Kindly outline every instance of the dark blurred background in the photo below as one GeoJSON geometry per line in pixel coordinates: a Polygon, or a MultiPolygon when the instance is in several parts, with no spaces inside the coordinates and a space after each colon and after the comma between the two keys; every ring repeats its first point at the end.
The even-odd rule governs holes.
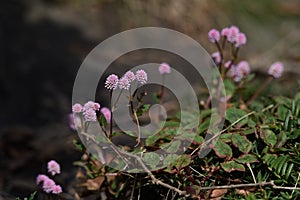
{"type": "Polygon", "coordinates": [[[73,161],[80,159],[80,154],[73,149],[72,142],[74,134],[67,126],[67,116],[71,109],[72,86],[81,63],[87,54],[98,44],[107,38],[122,31],[137,27],[154,26],[170,28],[186,34],[198,41],[211,53],[216,49],[207,41],[207,32],[212,28],[220,29],[234,24],[247,34],[248,44],[242,50],[242,57],[248,60],[252,68],[263,81],[266,71],[271,63],[278,60],[282,61],[286,67],[284,76],[272,86],[271,94],[279,94],[291,96],[297,91],[297,82],[299,78],[300,70],[300,1],[294,0],[278,1],[280,0],[248,1],[230,0],[226,1],[220,0],[211,1],[205,0],[140,0],[26,0],[1,0],[0,5],[0,103],[1,107],[0,122],[0,199],[5,199],[9,197],[27,195],[36,190],[35,178],[38,173],[45,173],[47,160],[55,159],[62,164],[62,173],[58,178],[65,191],[69,191],[75,172],[72,166],[73,161]]]}

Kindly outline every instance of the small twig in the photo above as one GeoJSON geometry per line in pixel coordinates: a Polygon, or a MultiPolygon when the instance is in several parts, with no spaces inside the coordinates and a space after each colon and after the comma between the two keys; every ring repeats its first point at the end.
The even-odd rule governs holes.
{"type": "Polygon", "coordinates": [[[133,200],[134,193],[135,187],[136,182],[137,174],[135,174],[134,181],[132,188],[130,199],[131,200],[133,200]]]}
{"type": "Polygon", "coordinates": [[[249,187],[266,186],[270,186],[275,189],[293,190],[300,190],[300,188],[294,187],[289,187],[279,186],[275,185],[274,181],[272,180],[273,181],[265,182],[256,183],[242,184],[224,185],[220,186],[202,187],[201,186],[200,190],[206,190],[221,189],[225,189],[242,188],[249,187]]]}
{"type": "Polygon", "coordinates": [[[164,199],[164,200],[168,200],[168,197],[170,193],[171,189],[169,189],[165,198],[164,199]]]}
{"type": "Polygon", "coordinates": [[[255,176],[251,167],[249,163],[247,163],[247,167],[248,167],[250,171],[255,184],[257,183],[255,177],[255,176]]]}
{"type": "Polygon", "coordinates": [[[193,168],[194,167],[189,166],[190,169],[200,176],[204,177],[206,176],[202,174],[193,168]]]}
{"type": "Polygon", "coordinates": [[[272,181],[268,182],[263,182],[257,183],[241,184],[225,185],[219,186],[203,187],[199,188],[202,190],[206,190],[221,189],[226,189],[239,188],[248,187],[265,186],[273,186],[274,184],[274,182],[272,181]]]}
{"type": "Polygon", "coordinates": [[[300,178],[300,173],[298,173],[298,177],[296,183],[292,192],[290,196],[292,197],[292,196],[294,192],[297,187],[298,182],[300,178]]]}

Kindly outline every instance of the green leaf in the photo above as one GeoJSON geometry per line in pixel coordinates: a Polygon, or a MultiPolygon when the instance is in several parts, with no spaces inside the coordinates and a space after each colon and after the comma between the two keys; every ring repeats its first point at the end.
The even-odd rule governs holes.
{"type": "Polygon", "coordinates": [[[235,88],[235,84],[229,79],[225,79],[223,82],[225,89],[227,97],[228,96],[232,96],[234,94],[235,88]]]}
{"type": "Polygon", "coordinates": [[[256,126],[256,122],[251,119],[249,119],[248,122],[248,126],[254,128],[256,126]]]}
{"type": "Polygon", "coordinates": [[[288,138],[288,139],[292,140],[297,139],[300,135],[300,129],[295,129],[294,131],[290,132],[286,132],[286,134],[288,138]]]}
{"type": "Polygon", "coordinates": [[[257,162],[258,161],[255,155],[249,154],[245,154],[241,156],[235,160],[236,162],[244,164],[249,163],[257,162]]]}
{"type": "Polygon", "coordinates": [[[188,132],[184,132],[182,133],[178,135],[177,134],[175,138],[181,140],[186,140],[191,141],[193,139],[192,135],[195,136],[195,135],[188,132]]]}
{"type": "Polygon", "coordinates": [[[252,148],[253,147],[252,143],[248,140],[246,136],[243,136],[239,134],[233,134],[232,137],[232,141],[233,145],[237,147],[240,151],[244,153],[248,153],[252,148]]]}
{"type": "Polygon", "coordinates": [[[202,136],[196,135],[194,139],[195,142],[199,144],[202,144],[204,142],[204,138],[202,136]]]}
{"type": "Polygon", "coordinates": [[[249,106],[251,110],[255,111],[259,111],[258,112],[262,110],[264,108],[264,104],[261,103],[256,101],[253,101],[249,106]]]}
{"type": "Polygon", "coordinates": [[[164,124],[165,127],[179,127],[180,123],[176,121],[173,121],[169,120],[171,121],[166,121],[164,124]]]}
{"type": "Polygon", "coordinates": [[[37,191],[34,192],[30,195],[29,200],[34,200],[35,194],[36,196],[37,191]]]}
{"type": "Polygon", "coordinates": [[[185,130],[189,130],[195,128],[199,126],[199,122],[197,118],[197,121],[194,121],[189,123],[182,128],[185,130]]]}
{"type": "MultiPolygon", "coordinates": [[[[234,107],[230,107],[232,108],[227,109],[225,118],[231,123],[234,123],[235,122],[247,114],[246,112],[240,109],[234,107]]],[[[241,126],[247,123],[248,122],[248,118],[249,117],[245,118],[238,123],[239,126],[241,126]]]]}
{"type": "Polygon", "coordinates": [[[284,105],[280,105],[277,110],[278,119],[283,121],[284,119],[285,121],[285,117],[288,111],[288,110],[284,105]]]}
{"type": "Polygon", "coordinates": [[[100,117],[100,125],[104,127],[108,126],[107,125],[107,121],[104,115],[102,114],[100,117]]]}
{"type": "Polygon", "coordinates": [[[198,133],[200,134],[204,132],[204,131],[208,129],[210,122],[210,120],[206,120],[208,121],[205,121],[201,123],[200,124],[200,125],[198,129],[198,133]]]}
{"type": "Polygon", "coordinates": [[[181,117],[181,123],[184,124],[188,124],[196,120],[195,119],[195,118],[199,119],[199,116],[198,116],[193,113],[186,111],[180,111],[182,112],[178,114],[180,114],[179,117],[180,119],[181,117]]]}
{"type": "Polygon", "coordinates": [[[212,111],[211,109],[207,109],[205,110],[201,110],[200,113],[200,121],[201,121],[207,117],[209,117],[211,115],[212,111]]]}
{"type": "Polygon", "coordinates": [[[186,154],[184,154],[180,156],[176,161],[175,166],[178,170],[183,168],[187,166],[191,163],[191,156],[186,154]]]}
{"type": "Polygon", "coordinates": [[[79,141],[75,139],[74,138],[73,143],[78,150],[83,151],[85,150],[85,146],[79,141]]]}
{"type": "Polygon", "coordinates": [[[245,167],[241,164],[238,163],[234,161],[230,161],[222,163],[221,162],[221,166],[225,171],[231,173],[229,172],[236,171],[245,171],[245,167]]]}
{"type": "Polygon", "coordinates": [[[232,156],[232,151],[231,147],[227,144],[219,140],[218,140],[213,148],[217,156],[221,158],[225,158],[226,157],[231,158],[232,156]]]}
{"type": "Polygon", "coordinates": [[[231,140],[232,134],[230,133],[224,133],[226,134],[221,134],[219,138],[221,140],[226,143],[231,142],[231,140]]]}
{"type": "Polygon", "coordinates": [[[276,96],[275,100],[278,104],[282,104],[288,107],[290,107],[291,103],[291,99],[281,96],[277,97],[276,96]]]}
{"type": "Polygon", "coordinates": [[[274,146],[277,142],[277,138],[275,133],[272,131],[268,129],[266,130],[262,130],[260,136],[266,144],[272,147],[274,147],[274,146]]]}
{"type": "Polygon", "coordinates": [[[155,142],[160,139],[160,135],[159,134],[155,134],[153,135],[152,135],[148,137],[147,136],[146,142],[146,146],[154,146],[155,142]]]}
{"type": "Polygon", "coordinates": [[[241,132],[245,135],[251,134],[255,133],[256,129],[254,128],[249,128],[251,129],[244,130],[241,132]]]}
{"type": "Polygon", "coordinates": [[[182,142],[178,140],[174,140],[174,141],[169,142],[171,143],[166,144],[166,148],[163,144],[161,147],[162,148],[164,148],[166,152],[171,153],[176,153],[180,147],[181,143],[182,142]]]}
{"type": "Polygon", "coordinates": [[[153,169],[154,168],[158,165],[160,161],[160,157],[157,153],[153,152],[150,152],[143,154],[143,161],[153,169]]]}
{"type": "Polygon", "coordinates": [[[286,142],[288,138],[285,132],[283,131],[281,131],[277,138],[276,148],[281,148],[286,142]]]}
{"type": "Polygon", "coordinates": [[[178,160],[178,155],[174,154],[168,154],[166,158],[164,159],[163,164],[166,166],[170,166],[174,164],[176,160],[177,158],[178,160]]]}

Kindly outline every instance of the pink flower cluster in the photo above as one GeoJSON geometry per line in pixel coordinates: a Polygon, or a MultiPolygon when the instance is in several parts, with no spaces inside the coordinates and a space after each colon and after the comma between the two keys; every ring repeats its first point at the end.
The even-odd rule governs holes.
{"type": "Polygon", "coordinates": [[[117,75],[113,74],[109,75],[106,80],[105,83],[105,88],[109,90],[114,90],[118,88],[119,87],[120,89],[129,90],[131,83],[135,80],[138,82],[136,83],[142,84],[142,85],[146,83],[148,79],[147,74],[144,70],[137,70],[135,74],[131,71],[128,71],[119,79],[117,75]]]}
{"type": "Polygon", "coordinates": [[[55,174],[60,174],[60,165],[54,160],[50,160],[52,161],[49,161],[47,165],[48,171],[48,172],[52,174],[53,177],[55,174]]]}
{"type": "Polygon", "coordinates": [[[81,104],[77,103],[72,106],[73,115],[73,120],[75,120],[74,118],[75,118],[74,114],[78,114],[82,113],[85,121],[95,121],[97,120],[96,111],[99,111],[100,107],[100,104],[92,101],[89,101],[82,106],[81,104]]]}
{"type": "Polygon", "coordinates": [[[220,41],[221,40],[221,36],[229,42],[235,44],[236,47],[241,47],[241,46],[246,44],[247,42],[247,38],[245,34],[241,32],[240,32],[239,28],[235,26],[230,26],[232,27],[227,27],[222,29],[221,31],[221,35],[219,31],[215,29],[211,29],[208,33],[208,37],[209,39],[212,43],[216,43],[220,41]]]}
{"type": "Polygon", "coordinates": [[[274,77],[274,78],[278,78],[281,77],[283,72],[284,68],[283,64],[280,62],[276,62],[272,64],[268,70],[268,74],[274,77]]]}
{"type": "MultiPolygon", "coordinates": [[[[37,185],[41,185],[44,192],[45,191],[46,193],[50,193],[57,194],[62,193],[62,189],[61,186],[56,184],[54,180],[53,180],[47,176],[43,174],[39,174],[36,179],[36,183],[37,185]]],[[[52,160],[48,162],[48,172],[52,174],[52,175],[59,174],[60,172],[60,166],[56,161],[52,160]]]]}
{"type": "Polygon", "coordinates": [[[83,119],[88,122],[95,121],[97,121],[97,118],[96,111],[99,111],[103,114],[109,124],[111,116],[111,110],[105,107],[102,108],[101,107],[100,104],[92,101],[89,101],[82,106],[81,104],[77,103],[72,106],[72,111],[74,112],[70,114],[69,117],[69,125],[72,130],[76,130],[77,129],[75,125],[80,124],[80,119],[83,115],[83,119]]]}
{"type": "Polygon", "coordinates": [[[171,72],[171,68],[169,64],[167,63],[161,63],[159,67],[159,69],[158,69],[160,74],[170,74],[171,72]]]}
{"type": "Polygon", "coordinates": [[[237,82],[241,81],[243,78],[247,77],[250,73],[250,69],[249,65],[247,61],[240,61],[236,66],[234,65],[232,66],[231,71],[231,76],[232,76],[234,81],[237,82]]]}

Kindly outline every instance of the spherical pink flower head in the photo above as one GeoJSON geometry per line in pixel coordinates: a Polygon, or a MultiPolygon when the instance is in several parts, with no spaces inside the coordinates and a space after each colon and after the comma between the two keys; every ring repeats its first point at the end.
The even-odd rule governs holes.
{"type": "Polygon", "coordinates": [[[119,87],[120,89],[129,90],[130,85],[130,81],[126,78],[128,77],[123,76],[125,77],[122,77],[119,81],[119,87]]]}
{"type": "Polygon", "coordinates": [[[83,108],[81,104],[77,103],[73,105],[72,108],[72,112],[77,113],[78,113],[82,112],[83,108]]]}
{"type": "Polygon", "coordinates": [[[139,70],[136,72],[136,76],[135,74],[137,82],[141,84],[145,84],[146,83],[148,79],[147,74],[144,70],[139,70]]]}
{"type": "Polygon", "coordinates": [[[51,179],[50,178],[46,179],[43,183],[43,190],[47,193],[53,192],[52,191],[53,186],[55,186],[55,182],[51,179]]]}
{"type": "Polygon", "coordinates": [[[211,54],[212,57],[217,64],[221,62],[221,57],[220,52],[215,52],[211,54]]]}
{"type": "Polygon", "coordinates": [[[105,83],[105,87],[109,90],[115,90],[117,88],[119,79],[118,80],[118,76],[114,74],[112,74],[108,76],[105,83]]]}
{"type": "Polygon", "coordinates": [[[52,161],[49,161],[47,166],[48,170],[48,172],[52,174],[53,177],[55,174],[60,174],[60,165],[54,160],[50,160],[52,161]]]}
{"type": "Polygon", "coordinates": [[[234,81],[238,82],[242,79],[246,77],[250,74],[250,69],[249,65],[247,61],[242,61],[240,62],[239,62],[235,69],[236,70],[235,73],[234,81]]]}
{"type": "Polygon", "coordinates": [[[62,193],[62,189],[60,185],[54,185],[52,188],[52,192],[53,194],[57,194],[62,193]]]}
{"type": "Polygon", "coordinates": [[[83,111],[89,110],[90,109],[94,109],[94,107],[95,103],[93,101],[89,101],[85,103],[83,107],[83,111]]]}
{"type": "Polygon", "coordinates": [[[132,71],[128,71],[124,74],[124,78],[125,76],[128,80],[130,82],[134,81],[136,79],[135,75],[132,71]]]}
{"type": "Polygon", "coordinates": [[[284,68],[283,64],[280,62],[276,62],[274,63],[270,66],[270,67],[268,71],[268,74],[274,77],[274,78],[278,78],[281,77],[283,72],[284,68]]]}
{"type": "Polygon", "coordinates": [[[104,106],[101,110],[101,112],[104,116],[107,122],[109,123],[111,119],[111,113],[110,109],[109,109],[105,107],[104,106]]]}
{"type": "Polygon", "coordinates": [[[43,174],[39,174],[36,179],[36,184],[38,185],[42,182],[43,182],[48,179],[49,179],[49,177],[43,174]]]}
{"type": "Polygon", "coordinates": [[[231,26],[229,29],[229,33],[227,39],[228,41],[233,43],[235,42],[237,37],[239,33],[239,28],[235,26],[231,26]]]}
{"type": "Polygon", "coordinates": [[[95,110],[95,111],[100,109],[101,105],[100,107],[100,104],[92,101],[88,101],[88,102],[84,104],[83,109],[83,111],[90,110],[90,109],[95,110]]]}
{"type": "Polygon", "coordinates": [[[239,47],[246,44],[247,40],[246,35],[243,33],[238,33],[237,38],[236,36],[235,46],[238,47],[239,47]]]}
{"type": "Polygon", "coordinates": [[[169,64],[165,63],[161,63],[158,69],[160,74],[170,74],[171,72],[171,66],[170,68],[169,64]]]}
{"type": "Polygon", "coordinates": [[[89,109],[87,110],[86,110],[83,112],[84,120],[88,122],[97,121],[97,118],[96,113],[94,109],[89,109]]]}
{"type": "Polygon", "coordinates": [[[223,28],[221,32],[221,35],[227,37],[229,36],[229,32],[230,32],[228,27],[224,28],[223,28]]]}
{"type": "Polygon", "coordinates": [[[220,39],[220,35],[219,31],[215,29],[211,29],[208,33],[208,37],[210,41],[210,42],[214,43],[219,41],[220,39]]]}

